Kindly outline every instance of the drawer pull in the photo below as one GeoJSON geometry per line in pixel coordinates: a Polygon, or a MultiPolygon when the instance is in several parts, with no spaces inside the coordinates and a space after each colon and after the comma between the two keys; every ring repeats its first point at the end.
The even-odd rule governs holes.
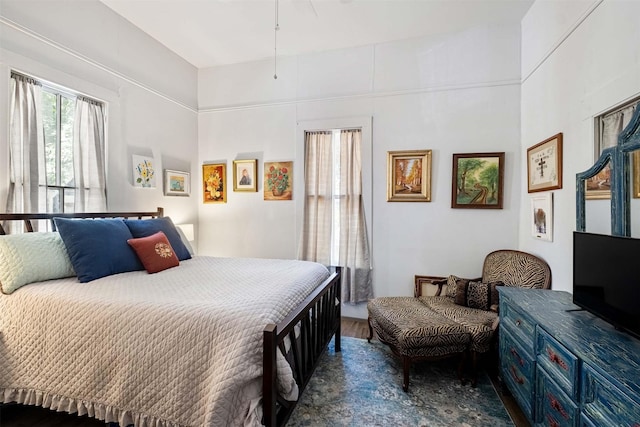
{"type": "Polygon", "coordinates": [[[550,361],[556,364],[565,370],[568,370],[568,366],[564,360],[554,352],[551,348],[547,347],[547,351],[549,358],[550,361]]]}
{"type": "Polygon", "coordinates": [[[547,395],[549,399],[551,408],[555,410],[564,418],[568,420],[569,419],[569,415],[564,409],[558,400],[550,393],[547,394],[547,395]]]}
{"type": "Polygon", "coordinates": [[[524,361],[519,355],[517,351],[513,346],[510,350],[511,354],[516,358],[517,358],[518,362],[521,366],[524,366],[524,361]]]}
{"type": "Polygon", "coordinates": [[[547,414],[548,425],[551,427],[558,427],[560,426],[558,422],[552,417],[550,416],[552,415],[547,414]]]}
{"type": "Polygon", "coordinates": [[[524,379],[519,377],[516,370],[514,366],[511,366],[511,367],[510,371],[513,378],[517,383],[521,385],[525,383],[525,381],[524,379]]]}

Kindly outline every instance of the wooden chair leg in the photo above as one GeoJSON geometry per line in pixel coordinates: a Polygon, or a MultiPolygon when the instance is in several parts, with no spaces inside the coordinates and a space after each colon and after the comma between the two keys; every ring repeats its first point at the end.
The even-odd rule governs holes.
{"type": "Polygon", "coordinates": [[[373,329],[371,323],[371,319],[369,316],[368,319],[369,335],[367,338],[367,341],[370,342],[373,337],[373,329]]]}
{"type": "Polygon", "coordinates": [[[403,362],[403,390],[404,392],[408,392],[409,380],[409,375],[411,364],[411,358],[408,356],[402,356],[403,362]]]}
{"type": "Polygon", "coordinates": [[[471,377],[471,384],[474,389],[477,385],[478,369],[478,363],[479,353],[475,351],[471,351],[472,364],[471,377]]]}
{"type": "Polygon", "coordinates": [[[458,378],[463,386],[465,384],[464,373],[464,367],[465,365],[467,352],[465,351],[461,353],[460,354],[460,358],[457,370],[458,378]]]}

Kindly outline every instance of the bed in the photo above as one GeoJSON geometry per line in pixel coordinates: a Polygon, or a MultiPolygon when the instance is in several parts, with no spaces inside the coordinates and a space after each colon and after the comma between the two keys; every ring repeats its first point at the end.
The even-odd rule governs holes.
{"type": "MultiPolygon", "coordinates": [[[[283,425],[288,419],[330,339],[334,336],[336,351],[340,351],[340,270],[305,261],[228,258],[195,256],[183,260],[175,267],[151,274],[143,269],[107,275],[81,283],[83,270],[75,268],[74,276],[31,282],[0,296],[0,402],[32,405],[89,416],[122,425],[165,427],[235,425],[283,425]]],[[[48,221],[61,232],[40,235],[61,234],[75,267],[75,258],[64,228],[71,218],[87,222],[88,218],[145,226],[168,220],[159,209],[151,212],[72,214],[0,214],[0,234],[4,234],[3,221],[22,221],[28,231],[34,231],[34,220],[48,221]]],[[[39,262],[57,257],[38,248],[39,262]]],[[[91,240],[90,232],[79,240],[91,240]]],[[[146,242],[151,236],[132,240],[146,242]]]]}

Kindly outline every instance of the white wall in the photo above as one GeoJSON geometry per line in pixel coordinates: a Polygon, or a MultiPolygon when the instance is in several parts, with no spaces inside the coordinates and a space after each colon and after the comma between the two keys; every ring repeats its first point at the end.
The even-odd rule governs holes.
{"type": "MultiPolygon", "coordinates": [[[[258,158],[261,175],[263,161],[296,160],[302,145],[296,138],[297,122],[372,116],[373,125],[372,170],[372,211],[365,213],[372,226],[371,237],[375,295],[412,295],[414,274],[480,276],[483,257],[495,248],[517,248],[520,195],[520,27],[515,25],[482,27],[454,34],[278,59],[278,80],[273,79],[273,61],[267,61],[199,70],[198,97],[200,115],[198,123],[199,162],[227,161],[230,182],[232,161],[237,158],[258,158]],[[506,151],[504,210],[451,209],[452,153],[506,151]],[[412,149],[433,149],[432,203],[386,202],[387,151],[412,149]]],[[[200,252],[209,255],[295,258],[297,251],[296,221],[301,215],[295,201],[303,195],[299,186],[294,188],[294,200],[285,202],[263,201],[263,182],[260,178],[258,193],[229,192],[227,204],[200,204],[200,252]]],[[[345,307],[344,316],[366,317],[365,306],[345,307]]],[[[294,162],[294,174],[302,174],[302,163],[294,162]]]]}
{"type": "MultiPolygon", "coordinates": [[[[98,2],[30,1],[27,9],[21,1],[0,0],[0,99],[7,99],[9,69],[13,67],[105,100],[109,106],[108,153],[110,210],[148,209],[163,205],[176,222],[201,222],[200,252],[214,255],[295,258],[298,240],[295,227],[301,211],[296,207],[301,188],[294,188],[294,202],[263,202],[261,178],[258,193],[229,193],[227,205],[201,204],[200,165],[206,161],[227,161],[230,179],[232,159],[258,158],[260,175],[263,161],[294,160],[299,154],[296,126],[299,121],[371,117],[373,125],[372,167],[373,171],[372,210],[366,214],[371,226],[375,295],[411,295],[414,274],[478,275],[484,255],[492,249],[514,247],[540,255],[552,265],[554,289],[572,290],[571,232],[575,229],[575,174],[593,163],[593,116],[640,94],[640,58],[637,54],[639,3],[617,0],[535,2],[520,26],[492,26],[433,37],[278,59],[278,79],[274,81],[272,61],[235,65],[198,71],[98,2]],[[530,196],[526,190],[525,149],[559,132],[564,132],[564,188],[555,192],[554,242],[537,242],[530,234],[530,196]],[[506,151],[504,210],[462,210],[450,209],[452,153],[506,151]],[[432,203],[386,203],[386,154],[389,150],[434,149],[432,203]],[[191,171],[193,195],[189,198],[163,197],[161,186],[154,190],[134,189],[131,184],[131,154],[155,155],[162,167],[191,171]]],[[[0,102],[0,201],[6,200],[8,173],[7,102],[0,102]]],[[[587,213],[595,206],[605,212],[608,202],[592,201],[587,213]]],[[[294,174],[302,173],[302,164],[294,163],[294,174]]],[[[362,306],[351,313],[363,316],[362,306]]]]}
{"type": "MultiPolygon", "coordinates": [[[[18,1],[0,0],[0,99],[8,100],[9,70],[16,69],[106,101],[108,106],[107,152],[108,156],[108,209],[114,211],[153,210],[160,205],[175,222],[197,222],[197,204],[199,200],[197,191],[190,197],[164,197],[161,174],[154,189],[139,189],[132,186],[132,154],[154,156],[160,170],[164,168],[191,171],[196,189],[199,170],[197,163],[197,73],[196,69],[96,0],[78,2],[58,1],[18,1]]],[[[0,102],[0,203],[5,204],[8,182],[8,101],[0,102]]]]}
{"type": "MultiPolygon", "coordinates": [[[[611,108],[640,94],[640,58],[638,54],[640,2],[613,0],[595,1],[536,1],[522,21],[522,124],[521,151],[525,154],[527,148],[559,132],[563,132],[564,146],[563,189],[554,191],[554,238],[552,243],[537,241],[531,237],[530,197],[526,190],[526,178],[523,173],[521,182],[520,249],[538,254],[548,261],[552,269],[554,289],[572,291],[572,233],[575,229],[575,174],[589,168],[594,163],[594,117],[611,108]]],[[[598,231],[609,228],[608,219],[596,217],[596,211],[607,212],[610,201],[587,201],[587,230],[598,231]],[[594,218],[608,223],[595,225],[594,218]]],[[[526,172],[525,159],[522,155],[521,160],[522,167],[526,172]]]]}

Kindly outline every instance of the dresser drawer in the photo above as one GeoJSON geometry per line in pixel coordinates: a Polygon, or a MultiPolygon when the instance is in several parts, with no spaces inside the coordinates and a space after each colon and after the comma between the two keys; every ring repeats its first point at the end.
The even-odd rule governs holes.
{"type": "Polygon", "coordinates": [[[503,380],[508,386],[523,412],[531,420],[533,416],[533,383],[535,371],[535,364],[534,359],[527,351],[522,348],[511,334],[504,329],[500,329],[500,360],[501,372],[503,380]]]}
{"type": "Polygon", "coordinates": [[[500,312],[500,329],[508,329],[525,349],[532,355],[534,350],[535,323],[531,318],[516,308],[510,300],[506,298],[501,299],[500,312]]]}
{"type": "Polygon", "coordinates": [[[640,426],[640,404],[628,397],[628,394],[623,392],[595,371],[588,365],[584,363],[582,371],[582,387],[581,395],[583,411],[595,425],[612,426],[640,426]]]}
{"type": "Polygon", "coordinates": [[[574,355],[565,347],[548,334],[544,329],[538,327],[537,331],[536,360],[554,379],[557,384],[574,400],[578,402],[578,395],[579,391],[578,384],[578,358],[574,355]]]}
{"type": "Polygon", "coordinates": [[[577,427],[580,420],[579,415],[578,407],[564,391],[547,374],[542,366],[538,365],[536,379],[536,396],[538,396],[536,402],[536,415],[537,425],[552,427],[577,427]]]}

